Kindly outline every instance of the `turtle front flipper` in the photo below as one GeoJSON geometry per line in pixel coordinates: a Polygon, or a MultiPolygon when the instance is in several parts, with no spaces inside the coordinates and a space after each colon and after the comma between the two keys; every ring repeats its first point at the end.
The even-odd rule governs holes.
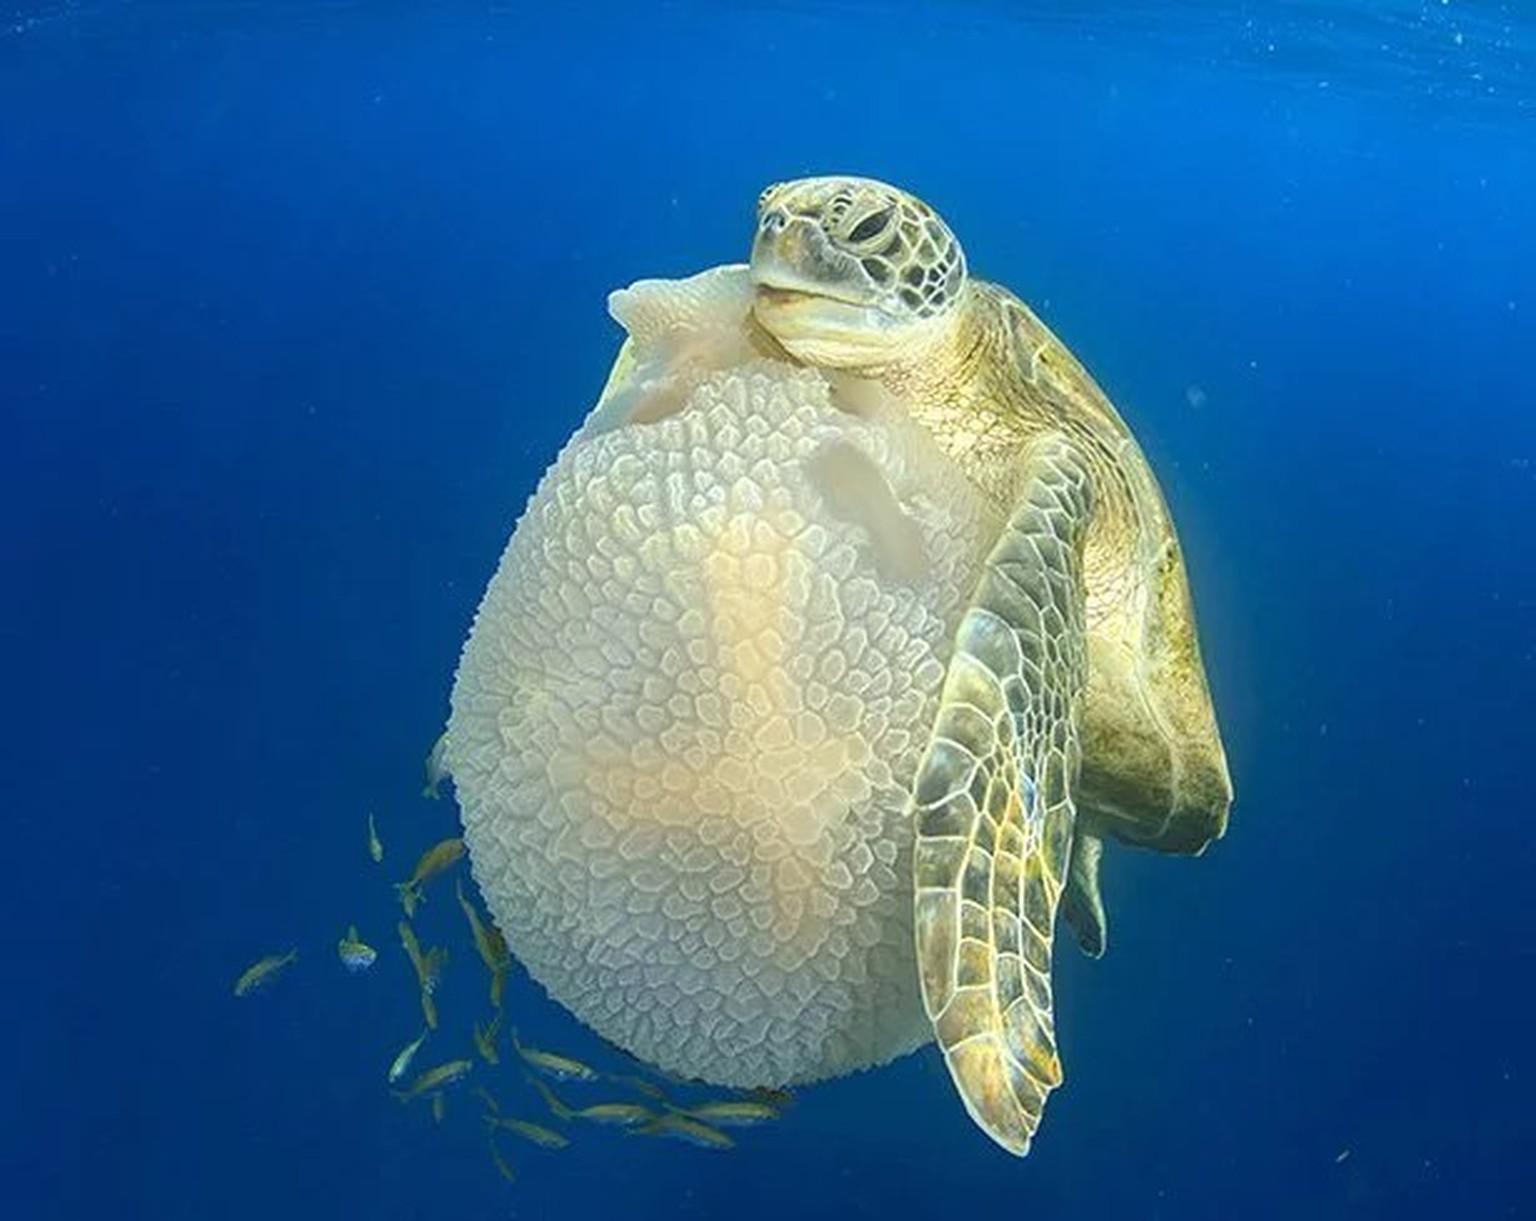
{"type": "Polygon", "coordinates": [[[1053,927],[1067,877],[1074,824],[1074,792],[1080,767],[1079,704],[1087,673],[1081,547],[1093,504],[1088,470],[1065,437],[1051,433],[1034,441],[1023,459],[1017,505],[985,565],[971,605],[959,624],[934,729],[914,783],[916,948],[924,1003],[954,1081],[972,1118],[998,1143],[1015,1154],[1026,1154],[1049,1092],[1063,1080],[1053,1024],[1050,968],[1053,927]]]}

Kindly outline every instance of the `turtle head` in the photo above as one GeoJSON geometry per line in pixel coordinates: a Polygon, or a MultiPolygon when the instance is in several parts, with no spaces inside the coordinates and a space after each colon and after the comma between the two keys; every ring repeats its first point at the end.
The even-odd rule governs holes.
{"type": "Polygon", "coordinates": [[[948,329],[956,317],[966,275],[963,251],[950,229],[930,207],[902,190],[874,180],[854,177],[817,177],[770,186],[760,197],[750,266],[756,320],[796,358],[821,368],[874,369],[911,359],[916,346],[948,329]]]}

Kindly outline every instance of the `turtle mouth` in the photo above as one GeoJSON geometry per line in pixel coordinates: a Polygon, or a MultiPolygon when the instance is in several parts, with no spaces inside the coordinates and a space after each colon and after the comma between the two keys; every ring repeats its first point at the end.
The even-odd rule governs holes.
{"type": "Polygon", "coordinates": [[[820,267],[805,268],[787,260],[759,256],[751,269],[754,292],[753,313],[758,323],[798,362],[828,368],[855,368],[883,362],[889,358],[891,320],[857,283],[846,282],[836,274],[819,275],[820,267]]]}
{"type": "Polygon", "coordinates": [[[757,299],[760,303],[771,306],[789,306],[812,303],[829,303],[858,308],[866,308],[870,302],[855,298],[852,294],[839,294],[824,287],[765,278],[753,280],[757,299]]]}
{"type": "Polygon", "coordinates": [[[758,301],[771,305],[788,305],[815,299],[816,295],[799,289],[783,288],[767,284],[760,284],[755,287],[758,301]]]}

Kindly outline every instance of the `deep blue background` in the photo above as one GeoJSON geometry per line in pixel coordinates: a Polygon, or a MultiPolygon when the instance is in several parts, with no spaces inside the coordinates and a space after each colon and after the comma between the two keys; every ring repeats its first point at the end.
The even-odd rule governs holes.
{"type": "MultiPolygon", "coordinates": [[[[1536,1216],[1532,782],[1536,632],[1536,21],[1517,4],[1103,5],[809,5],[456,6],[154,5],[0,9],[0,735],[4,788],[0,1165],[6,1216],[469,1218],[483,1216],[1210,1218],[1536,1216]],[[420,1021],[391,930],[397,912],[361,845],[364,812],[377,809],[394,878],[453,818],[415,795],[469,616],[533,482],[598,391],[618,337],[603,295],[630,280],[744,259],[757,191],[779,177],[868,173],[910,186],[953,222],[979,275],[1005,282],[1037,306],[1122,405],[1160,473],[1182,529],[1238,794],[1230,835],[1198,862],[1112,852],[1110,954],[1097,964],[1063,952],[1060,991],[1068,1078],[1027,1161],[1009,1160],[970,1127],[932,1050],[877,1073],[804,1092],[790,1116],[727,1156],[600,1133],[557,1155],[515,1148],[516,1187],[495,1178],[465,1097],[441,1129],[384,1095],[381,1068],[420,1021]],[[289,943],[304,957],[270,993],[237,1003],[228,988],[248,960],[289,943]],[[344,977],[332,944],[356,920],[385,953],[370,976],[344,977]]],[[[510,1000],[526,1037],[585,1054],[592,1041],[520,978],[510,1000]]],[[[462,1027],[483,986],[461,936],[443,1007],[462,1027]]],[[[422,920],[432,938],[461,934],[446,890],[422,920]]]]}

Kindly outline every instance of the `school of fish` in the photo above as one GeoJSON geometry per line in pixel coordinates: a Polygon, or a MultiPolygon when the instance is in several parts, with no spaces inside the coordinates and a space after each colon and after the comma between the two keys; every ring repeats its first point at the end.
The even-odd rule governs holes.
{"type": "MultiPolygon", "coordinates": [[[[445,1121],[448,1095],[476,1072],[476,1055],[489,1071],[501,1066],[503,1044],[516,1056],[517,1080],[542,1106],[537,1119],[506,1112],[500,1098],[485,1085],[475,1085],[492,1166],[508,1183],[516,1179],[516,1169],[497,1140],[508,1135],[543,1151],[566,1148],[574,1130],[582,1126],[617,1129],[628,1135],[667,1138],[714,1150],[730,1149],[736,1142],[725,1130],[776,1120],[793,1099],[786,1091],[755,1090],[731,1098],[677,1101],[678,1091],[697,1092],[697,1083],[676,1081],[624,1056],[628,1072],[606,1073],[578,1060],[524,1043],[515,1026],[502,1036],[506,985],[514,960],[504,936],[465,893],[461,876],[454,879],[454,894],[488,981],[489,1015],[471,1020],[466,1053],[415,1072],[417,1058],[440,1026],[436,995],[450,958],[446,946],[424,947],[413,923],[432,883],[452,872],[466,856],[463,840],[453,837],[439,840],[422,851],[409,878],[392,885],[403,914],[395,929],[410,966],[424,1024],[418,1035],[399,1049],[383,1074],[388,1088],[404,1104],[425,1101],[436,1124],[445,1121]],[[607,1084],[622,1087],[645,1100],[601,1098],[597,1087],[607,1084]],[[574,1102],[557,1095],[551,1083],[599,1095],[574,1102]]],[[[297,947],[256,959],[235,981],[234,994],[240,998],[268,988],[299,959],[297,947]]],[[[352,923],[337,943],[337,957],[350,974],[369,972],[380,956],[352,923]]],[[[440,738],[426,760],[425,798],[437,800],[445,775],[440,738]]],[[[366,851],[375,866],[383,863],[386,851],[372,810],[366,817],[366,851]]]]}

